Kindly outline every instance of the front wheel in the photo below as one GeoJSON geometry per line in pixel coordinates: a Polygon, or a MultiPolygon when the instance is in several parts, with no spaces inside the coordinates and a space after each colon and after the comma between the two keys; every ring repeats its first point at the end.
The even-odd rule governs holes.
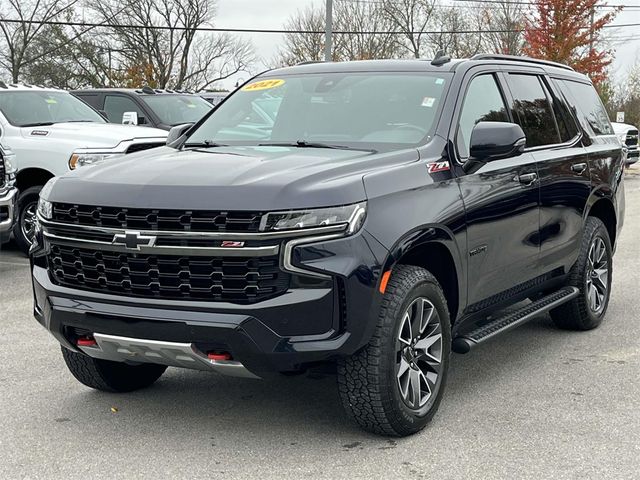
{"type": "Polygon", "coordinates": [[[374,333],[368,344],[359,352],[339,362],[338,369],[339,390],[345,410],[363,429],[380,434],[394,436],[406,436],[422,430],[437,411],[444,391],[449,363],[451,340],[451,330],[448,309],[442,289],[433,275],[420,267],[402,265],[395,268],[386,289],[374,333]]]}
{"type": "Polygon", "coordinates": [[[20,193],[17,202],[17,221],[13,231],[18,248],[27,256],[35,236],[36,218],[39,196],[42,186],[33,186],[20,193]]]}

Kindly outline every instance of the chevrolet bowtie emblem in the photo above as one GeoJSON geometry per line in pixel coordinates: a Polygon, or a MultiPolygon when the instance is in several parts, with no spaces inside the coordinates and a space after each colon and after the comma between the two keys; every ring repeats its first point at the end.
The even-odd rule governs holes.
{"type": "Polygon", "coordinates": [[[111,244],[115,245],[123,245],[125,248],[133,250],[140,250],[140,247],[154,247],[156,240],[156,236],[143,236],[140,232],[132,231],[126,231],[122,234],[115,234],[111,244]]]}

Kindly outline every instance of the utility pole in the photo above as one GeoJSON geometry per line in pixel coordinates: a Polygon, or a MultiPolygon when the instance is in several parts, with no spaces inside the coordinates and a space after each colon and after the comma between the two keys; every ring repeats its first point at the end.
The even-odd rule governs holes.
{"type": "Polygon", "coordinates": [[[325,62],[332,62],[333,38],[333,0],[326,0],[326,10],[325,33],[325,62]]]}

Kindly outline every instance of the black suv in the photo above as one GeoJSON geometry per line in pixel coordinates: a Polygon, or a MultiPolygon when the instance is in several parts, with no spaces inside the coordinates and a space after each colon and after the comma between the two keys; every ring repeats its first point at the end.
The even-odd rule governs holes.
{"type": "Polygon", "coordinates": [[[122,392],[149,386],[171,365],[249,377],[335,367],[344,408],[363,428],[386,435],[407,435],[422,429],[435,413],[444,392],[451,351],[465,353],[478,344],[548,311],[559,328],[582,330],[596,328],[604,318],[610,296],[613,249],[624,219],[623,152],[591,81],[567,67],[525,58],[482,55],[462,61],[449,59],[308,64],[267,72],[246,83],[200,123],[173,129],[166,147],[79,169],[48,183],[41,195],[37,245],[31,250],[36,319],[57,338],[69,369],[79,381],[95,389],[122,392]],[[256,104],[274,114],[256,119],[256,104]]]}
{"type": "Polygon", "coordinates": [[[209,102],[198,95],[183,91],[154,89],[146,86],[141,89],[117,89],[113,88],[97,89],[85,89],[73,91],[71,93],[102,113],[110,123],[124,123],[148,126],[168,130],[177,124],[195,123],[208,113],[213,108],[209,102]]]}

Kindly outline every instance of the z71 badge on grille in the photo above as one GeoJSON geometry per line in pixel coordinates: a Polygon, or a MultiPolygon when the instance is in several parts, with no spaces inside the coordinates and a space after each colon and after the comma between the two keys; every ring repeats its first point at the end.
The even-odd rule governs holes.
{"type": "Polygon", "coordinates": [[[239,248],[244,247],[245,243],[246,242],[238,241],[222,241],[221,246],[221,247],[230,248],[239,248]]]}

